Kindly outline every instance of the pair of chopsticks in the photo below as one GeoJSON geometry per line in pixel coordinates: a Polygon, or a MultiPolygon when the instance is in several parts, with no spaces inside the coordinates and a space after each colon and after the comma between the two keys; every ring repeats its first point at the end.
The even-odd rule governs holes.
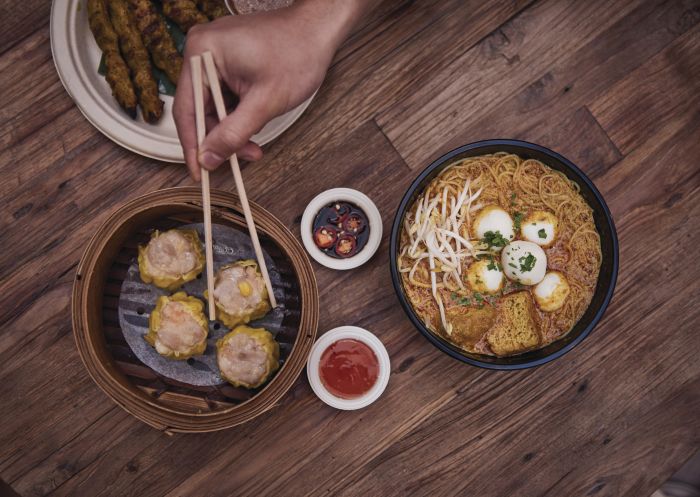
{"type": "MultiPolygon", "coordinates": [[[[203,60],[211,93],[213,98],[219,121],[223,120],[226,116],[226,111],[216,69],[211,52],[207,52],[191,57],[191,73],[194,91],[195,117],[198,145],[201,146],[206,136],[202,67],[203,60]]],[[[271,282],[253,219],[236,155],[230,156],[230,162],[238,194],[258,262],[267,290],[272,308],[277,306],[271,282]]],[[[201,168],[201,178],[205,233],[205,249],[206,259],[209,319],[215,321],[213,253],[212,242],[211,209],[209,178],[209,170],[201,168]]]]}

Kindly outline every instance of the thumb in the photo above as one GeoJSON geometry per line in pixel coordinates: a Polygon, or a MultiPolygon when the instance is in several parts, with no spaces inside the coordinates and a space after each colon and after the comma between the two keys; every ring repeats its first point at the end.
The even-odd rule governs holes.
{"type": "Polygon", "coordinates": [[[259,131],[268,121],[271,117],[266,109],[265,100],[262,96],[251,91],[241,100],[234,111],[218,124],[214,128],[206,137],[200,148],[199,159],[200,164],[206,169],[213,170],[226,160],[245,146],[253,135],[259,131]]]}

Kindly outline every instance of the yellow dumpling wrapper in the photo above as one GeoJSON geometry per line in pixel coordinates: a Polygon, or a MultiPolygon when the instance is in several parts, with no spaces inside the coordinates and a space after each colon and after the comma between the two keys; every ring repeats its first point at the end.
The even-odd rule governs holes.
{"type": "MultiPolygon", "coordinates": [[[[204,303],[195,297],[189,296],[183,291],[175,293],[171,296],[161,296],[159,297],[155,308],[150,315],[149,320],[149,332],[144,336],[144,340],[154,347],[159,354],[173,359],[182,360],[194,356],[203,354],[207,346],[208,326],[208,322],[204,312],[204,303]],[[172,350],[167,343],[165,345],[162,340],[165,337],[159,337],[159,332],[161,331],[164,320],[163,312],[165,307],[169,304],[174,302],[180,304],[178,311],[183,311],[191,317],[201,329],[203,334],[202,338],[194,343],[186,346],[184,350],[172,350]]],[[[190,325],[193,323],[184,323],[184,325],[190,325]]]]}
{"type": "Polygon", "coordinates": [[[192,229],[175,229],[161,233],[156,230],[151,236],[151,240],[147,246],[138,246],[138,262],[140,275],[143,282],[149,284],[153,284],[158,287],[170,291],[176,290],[185,283],[193,280],[202,272],[205,262],[205,258],[197,231],[192,229]],[[193,268],[185,273],[172,275],[158,274],[161,272],[151,264],[147,253],[149,245],[158,237],[169,232],[177,232],[190,242],[192,252],[195,258],[195,263],[193,268]]]}
{"type": "MultiPolygon", "coordinates": [[[[240,324],[246,324],[251,321],[264,317],[271,309],[268,293],[257,262],[251,259],[244,259],[221,267],[218,272],[215,281],[215,296],[216,318],[229,328],[233,328],[240,324]],[[243,306],[240,312],[230,313],[217,297],[217,289],[223,274],[227,269],[237,266],[244,268],[253,268],[255,274],[254,281],[259,287],[260,300],[252,305],[243,306]]],[[[248,299],[253,295],[254,291],[250,282],[246,280],[236,282],[230,290],[238,293],[240,299],[248,299]]],[[[204,295],[208,300],[208,292],[205,291],[204,295]]]]}
{"type": "Polygon", "coordinates": [[[279,358],[280,352],[278,343],[270,332],[263,328],[253,328],[241,324],[217,341],[217,360],[222,378],[237,387],[256,388],[266,382],[273,373],[279,369],[279,358]]]}

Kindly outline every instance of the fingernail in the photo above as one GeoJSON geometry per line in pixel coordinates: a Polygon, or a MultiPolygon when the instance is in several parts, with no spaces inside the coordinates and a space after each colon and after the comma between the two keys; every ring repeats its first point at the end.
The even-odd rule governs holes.
{"type": "Polygon", "coordinates": [[[210,151],[204,151],[201,155],[200,153],[199,161],[202,166],[208,169],[214,168],[223,162],[224,159],[214,153],[210,151]]]}

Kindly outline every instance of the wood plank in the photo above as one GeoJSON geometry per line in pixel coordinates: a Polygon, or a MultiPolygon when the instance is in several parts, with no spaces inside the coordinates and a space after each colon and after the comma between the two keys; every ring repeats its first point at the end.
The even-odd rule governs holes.
{"type": "MultiPolygon", "coordinates": [[[[608,18],[583,39],[574,31],[590,27],[587,23],[579,26],[575,10],[565,8],[565,2],[559,5],[561,19],[551,19],[549,4],[541,4],[521,14],[454,63],[466,68],[479,68],[459,72],[448,69],[436,74],[432,83],[423,87],[414,95],[379,113],[376,120],[412,168],[423,168],[430,160],[459,145],[487,138],[519,138],[531,141],[547,141],[548,133],[607,88],[646,61],[680,34],[695,26],[700,18],[700,6],[697,1],[679,2],[648,1],[621,7],[620,16],[607,16],[608,8],[597,9],[592,3],[578,3],[584,18],[602,14],[608,18]],[[549,40],[546,49],[540,46],[545,38],[549,40]],[[549,23],[558,23],[553,32],[549,23]]],[[[544,142],[574,159],[585,159],[585,141],[544,142]]]]}
{"type": "Polygon", "coordinates": [[[507,388],[493,390],[489,383],[502,373],[489,373],[483,383],[471,388],[363,468],[325,489],[335,495],[357,495],[390,482],[389,493],[420,495],[467,492],[487,496],[510,495],[522,490],[522,482],[527,480],[529,495],[581,495],[594,487],[607,487],[603,495],[643,495],[678,468],[663,462],[670,459],[681,461],[692,454],[700,437],[700,422],[695,415],[700,399],[696,392],[688,398],[689,391],[697,387],[700,364],[690,358],[700,344],[700,337],[693,331],[700,312],[692,303],[692,295],[700,296],[700,283],[681,266],[670,264],[647,265],[643,260],[672,260],[679,249],[692,259],[700,255],[691,237],[697,226],[686,222],[687,217],[700,214],[700,175],[692,168],[691,157],[700,152],[700,143],[689,140],[700,119],[687,124],[659,148],[647,149],[623,161],[610,175],[629,179],[633,171],[649,171],[641,181],[608,197],[624,199],[632,191],[644,191],[637,199],[641,208],[628,211],[632,215],[617,221],[623,241],[621,276],[613,305],[593,336],[563,359],[537,370],[506,375],[507,388]],[[658,178],[649,165],[663,157],[679,165],[666,172],[664,189],[654,185],[658,178]],[[654,477],[640,483],[635,468],[654,467],[654,477]],[[650,245],[634,241],[671,239],[678,240],[680,245],[650,245]],[[657,332],[639,336],[639,329],[664,330],[669,321],[674,321],[673,333],[657,332]],[[674,427],[663,410],[674,412],[685,424],[674,427]],[[638,285],[654,282],[654,293],[639,294],[638,285]],[[683,371],[661,367],[666,361],[684,365],[683,371]],[[657,432],[660,448],[647,441],[651,432],[657,432]],[[682,196],[678,202],[667,206],[669,192],[682,196]],[[674,392],[666,400],[661,392],[672,386],[674,392]],[[541,413],[567,413],[554,419],[541,413]],[[499,454],[499,463],[490,465],[493,453],[499,454]],[[684,399],[673,404],[663,403],[677,396],[684,399]],[[507,395],[507,403],[498,402],[499,395],[507,395]],[[678,293],[676,288],[687,288],[690,293],[678,293]],[[467,435],[462,438],[454,436],[462,430],[467,435]],[[557,433],[556,437],[540,436],[544,433],[557,433]],[[428,456],[432,464],[420,465],[428,456]],[[667,460],[655,449],[668,453],[667,460]]]}
{"type": "Polygon", "coordinates": [[[593,102],[590,107],[594,115],[621,151],[626,153],[650,139],[670,121],[680,114],[696,112],[700,101],[700,59],[697,55],[700,48],[700,27],[696,27],[679,37],[673,44],[623,79],[593,102]]]}
{"type": "Polygon", "coordinates": [[[266,156],[259,167],[276,167],[280,164],[302,163],[314,148],[297,144],[304,143],[339,145],[347,135],[393,103],[409,98],[417,89],[428,83],[441,68],[451,64],[454,59],[500,25],[529,5],[529,0],[486,2],[455,0],[436,2],[434,9],[431,2],[409,2],[407,8],[401,12],[400,20],[389,29],[378,34],[364,50],[357,50],[334,65],[329,71],[319,93],[303,117],[295,126],[266,148],[266,156]],[[412,27],[414,35],[404,45],[396,45],[394,38],[405,27],[412,27]]]}
{"type": "MultiPolygon", "coordinates": [[[[343,185],[360,189],[369,195],[384,212],[389,212],[393,197],[411,179],[405,176],[406,167],[374,123],[370,122],[360,128],[340,147],[319,151],[314,158],[300,165],[289,165],[289,171],[259,170],[250,184],[268,187],[267,195],[277,195],[281,220],[298,230],[298,222],[294,221],[310,198],[327,187],[343,185]],[[346,174],[335,177],[314,174],[329,161],[346,174]],[[281,195],[280,191],[304,191],[307,196],[281,195]],[[309,185],[309,177],[316,178],[314,186],[309,185]]],[[[163,493],[198,469],[188,464],[186,454],[199,459],[213,457],[217,454],[227,454],[226,459],[229,465],[231,448],[235,446],[244,458],[240,445],[246,443],[237,428],[193,443],[190,437],[173,437],[169,450],[179,454],[183,465],[162,466],[160,455],[166,448],[161,444],[147,449],[137,457],[139,474],[121,473],[116,481],[101,479],[114,477],[111,458],[96,461],[84,468],[56,491],[56,495],[70,495],[80,492],[84,485],[94,485],[98,488],[108,488],[110,494],[124,495],[138,482],[138,488],[151,488],[153,493],[163,493]],[[108,465],[111,469],[103,469],[101,465],[108,465]]],[[[317,275],[325,304],[320,319],[320,329],[325,330],[343,323],[354,309],[366,308],[374,310],[365,320],[358,319],[353,322],[372,326],[376,319],[385,319],[389,311],[395,320],[401,316],[385,274],[388,261],[388,244],[385,239],[375,257],[358,271],[340,273],[317,266],[317,275]],[[344,296],[355,295],[350,309],[344,296]]],[[[278,442],[268,450],[276,450],[288,440],[288,451],[299,451],[289,437],[300,436],[331,409],[320,410],[303,378],[285,398],[280,406],[264,416],[269,422],[258,425],[250,442],[255,443],[273,423],[276,427],[278,442]],[[301,408],[298,415],[291,414],[301,408]]],[[[414,339],[415,334],[404,322],[402,332],[392,331],[414,339]]],[[[385,231],[393,220],[389,215],[383,219],[385,231]]],[[[420,348],[428,345],[419,341],[420,348]]]]}
{"type": "Polygon", "coordinates": [[[48,31],[48,26],[50,17],[51,3],[37,0],[32,0],[22,3],[20,8],[13,2],[6,2],[0,3],[0,55],[11,47],[22,44],[28,35],[38,30],[44,30],[48,31]]]}
{"type": "Polygon", "coordinates": [[[70,326],[69,317],[64,315],[66,319],[61,337],[55,342],[45,348],[30,361],[12,370],[3,370],[3,381],[0,385],[0,394],[3,399],[3,423],[3,429],[0,433],[0,444],[4,448],[0,457],[0,474],[11,483],[35,466],[49,454],[67,443],[84,429],[111,409],[113,405],[86,374],[74,345],[73,339],[69,332],[70,326]]]}
{"type": "MultiPolygon", "coordinates": [[[[246,425],[215,434],[168,436],[144,425],[111,403],[84,372],[70,335],[69,289],[73,269],[88,238],[112,211],[137,195],[166,186],[191,183],[183,169],[141,158],[112,144],[84,120],[60,86],[49,57],[46,4],[0,18],[0,23],[15,22],[0,35],[0,133],[1,209],[0,293],[7,296],[0,305],[5,331],[0,337],[0,395],[4,400],[0,474],[23,495],[236,495],[247,494],[318,495],[467,494],[494,495],[647,495],[700,445],[698,363],[693,354],[700,346],[695,330],[700,311],[689,304],[700,298],[697,268],[676,262],[680,251],[691,260],[699,258],[700,178],[693,158],[698,157],[697,66],[700,3],[696,0],[630,0],[615,5],[577,2],[388,1],[341,47],[322,89],[303,118],[268,148],[263,162],[243,168],[249,195],[275,213],[297,236],[303,206],[318,192],[333,186],[350,186],[368,193],[382,211],[385,235],[377,255],[353,273],[337,273],[314,264],[322,297],[321,331],[348,322],[371,329],[385,342],[393,362],[389,389],[377,403],[360,412],[338,412],[318,402],[303,376],[275,408],[246,425]],[[414,176],[413,169],[450,145],[498,135],[525,138],[555,147],[594,175],[615,216],[621,241],[621,269],[616,296],[603,322],[582,345],[557,362],[534,370],[508,374],[468,368],[438,352],[412,328],[395,300],[388,276],[388,229],[403,191],[414,176]],[[442,105],[470,111],[444,117],[432,110],[442,105]],[[427,115],[412,124],[402,113],[427,115]],[[34,85],[24,85],[27,75],[41,76],[34,85]]],[[[233,189],[229,171],[219,170],[211,178],[216,186],[233,189]]]]}

